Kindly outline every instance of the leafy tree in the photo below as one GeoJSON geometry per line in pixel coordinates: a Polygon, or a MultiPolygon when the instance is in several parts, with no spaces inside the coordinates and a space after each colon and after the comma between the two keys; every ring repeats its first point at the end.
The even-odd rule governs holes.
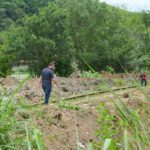
{"type": "Polygon", "coordinates": [[[16,24],[18,19],[20,19],[26,15],[30,15],[36,13],[36,15],[39,11],[39,9],[48,5],[48,2],[55,1],[53,0],[22,0],[0,0],[0,31],[8,29],[10,26],[16,24]]]}
{"type": "Polygon", "coordinates": [[[72,73],[73,69],[73,65],[77,66],[79,70],[88,70],[88,64],[97,71],[105,70],[109,67],[113,68],[117,72],[123,71],[122,65],[129,70],[133,70],[136,68],[149,67],[150,46],[149,43],[150,38],[149,21],[149,12],[137,13],[132,13],[125,10],[110,6],[97,0],[46,0],[42,1],[38,0],[29,1],[25,0],[5,1],[1,0],[0,15],[1,22],[0,23],[0,30],[5,28],[7,31],[1,34],[3,35],[0,40],[0,52],[2,53],[1,57],[6,58],[11,66],[15,63],[18,63],[22,60],[26,61],[32,74],[40,74],[41,69],[47,65],[51,61],[56,61],[57,65],[57,72],[61,75],[68,75],[72,73]],[[13,58],[6,57],[8,54],[13,58]]]}
{"type": "Polygon", "coordinates": [[[9,40],[7,52],[11,52],[10,53],[15,56],[16,61],[22,60],[26,60],[28,62],[30,71],[34,74],[38,74],[40,73],[42,68],[47,66],[48,63],[53,60],[57,62],[57,72],[62,75],[67,75],[71,73],[72,71],[72,65],[71,65],[74,58],[73,55],[73,48],[71,38],[69,37],[68,30],[68,24],[67,19],[66,19],[68,14],[66,10],[61,8],[52,2],[48,7],[44,8],[40,11],[39,15],[32,15],[34,16],[24,18],[24,27],[20,27],[12,29],[7,34],[7,38],[9,38],[9,40]]]}

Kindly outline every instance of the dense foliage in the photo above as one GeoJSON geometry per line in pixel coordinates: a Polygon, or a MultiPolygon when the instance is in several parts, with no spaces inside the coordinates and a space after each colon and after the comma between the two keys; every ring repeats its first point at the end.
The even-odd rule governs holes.
{"type": "Polygon", "coordinates": [[[19,19],[23,17],[28,14],[38,13],[38,9],[47,5],[49,1],[53,1],[51,0],[31,0],[33,1],[29,0],[0,0],[0,31],[4,30],[5,29],[6,29],[12,25],[16,23],[17,19],[19,19]]]}
{"type": "Polygon", "coordinates": [[[68,75],[76,69],[83,70],[88,70],[88,64],[97,71],[104,70],[110,67],[118,72],[123,70],[122,66],[130,70],[138,69],[142,68],[149,67],[149,63],[150,47],[149,43],[150,35],[150,12],[137,13],[133,13],[117,8],[108,5],[104,3],[99,2],[99,0],[87,0],[89,1],[81,0],[49,0],[41,1],[37,0],[31,1],[24,1],[26,0],[18,1],[17,0],[12,2],[0,1],[2,4],[0,10],[0,18],[2,21],[0,29],[8,29],[0,34],[0,71],[5,74],[10,72],[11,68],[14,64],[18,64],[23,60],[29,65],[30,71],[34,74],[39,74],[42,68],[47,65],[49,61],[56,60],[57,68],[57,72],[61,75],[68,75]],[[6,20],[10,20],[15,25],[9,27],[6,20]],[[14,4],[10,7],[5,7],[9,4],[14,4]]]}

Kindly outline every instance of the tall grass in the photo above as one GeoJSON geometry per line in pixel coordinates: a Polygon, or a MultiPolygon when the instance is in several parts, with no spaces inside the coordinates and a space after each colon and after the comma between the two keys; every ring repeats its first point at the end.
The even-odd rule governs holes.
{"type": "MultiPolygon", "coordinates": [[[[132,134],[130,134],[130,138],[133,139],[134,142],[132,144],[130,141],[130,147],[132,147],[141,150],[143,146],[144,149],[148,149],[148,148],[150,145],[150,137],[148,133],[148,128],[144,123],[138,113],[136,113],[136,111],[132,109],[124,102],[122,98],[121,98],[113,91],[110,92],[115,96],[115,99],[112,99],[113,102],[115,107],[118,112],[120,116],[121,117],[119,118],[124,120],[124,125],[125,123],[128,129],[132,134]]],[[[124,140],[126,141],[124,147],[124,149],[127,149],[127,140],[124,140]]],[[[123,136],[127,138],[127,136],[123,136]]]]}
{"type": "MultiPolygon", "coordinates": [[[[117,122],[120,127],[119,126],[121,134],[117,136],[119,137],[115,137],[116,133],[114,132],[111,134],[107,133],[106,140],[105,138],[103,149],[115,149],[118,147],[120,147],[122,149],[128,150],[129,149],[137,149],[142,150],[140,149],[148,150],[150,146],[150,141],[149,126],[144,122],[142,117],[145,117],[139,115],[136,110],[133,110],[130,106],[125,103],[123,99],[118,96],[111,88],[105,80],[103,78],[103,80],[110,90],[110,92],[114,95],[115,99],[112,98],[112,101],[114,105],[116,111],[119,115],[117,122]],[[115,146],[116,147],[111,147],[110,141],[112,140],[116,141],[115,146]],[[109,136],[109,140],[108,138],[109,136]],[[129,140],[130,138],[130,142],[129,140]]],[[[110,130],[118,130],[118,128],[116,127],[111,128],[112,125],[111,124],[112,122],[111,115],[108,113],[104,115],[107,115],[111,117],[108,117],[108,120],[103,120],[103,122],[100,122],[101,126],[104,126],[103,129],[104,132],[102,132],[102,129],[99,130],[98,135],[99,133],[113,132],[110,130]],[[107,131],[105,132],[105,128],[106,126],[107,131]],[[108,122],[110,123],[106,123],[106,121],[108,122]]],[[[127,70],[122,66],[122,67],[128,75],[131,78],[135,85],[137,85],[138,90],[145,96],[145,100],[149,102],[150,102],[150,98],[149,98],[147,93],[143,90],[137,82],[127,70]]],[[[83,62],[87,65],[92,72],[95,72],[93,68],[84,60],[83,62]]],[[[147,110],[149,114],[150,117],[150,113],[149,110],[147,110]]],[[[146,107],[142,106],[146,109],[146,107]]],[[[150,124],[150,120],[146,120],[149,121],[150,124]]],[[[101,135],[104,136],[106,135],[101,135]]]]}
{"type": "Polygon", "coordinates": [[[9,150],[13,149],[17,150],[20,149],[24,150],[28,149],[29,150],[34,149],[43,150],[44,148],[43,144],[42,146],[42,141],[41,136],[39,131],[35,130],[32,132],[27,128],[27,124],[24,122],[28,122],[28,120],[21,121],[17,120],[16,115],[17,109],[20,109],[21,107],[17,101],[16,100],[16,95],[19,91],[20,89],[29,78],[28,76],[26,79],[20,82],[20,83],[14,91],[9,94],[6,94],[7,92],[3,94],[0,95],[0,149],[3,150],[9,150]],[[35,146],[32,146],[32,143],[37,143],[33,145],[35,146]],[[25,128],[23,128],[23,127],[25,123],[25,128]],[[32,136],[32,139],[29,138],[32,136]]]}
{"type": "Polygon", "coordinates": [[[16,149],[14,148],[18,146],[17,145],[15,142],[16,142],[14,138],[9,135],[14,135],[15,133],[15,131],[13,130],[16,125],[17,125],[17,121],[14,114],[15,114],[16,108],[15,109],[16,104],[15,97],[14,99],[15,94],[19,91],[20,87],[24,84],[25,80],[20,83],[20,84],[10,95],[6,97],[6,96],[2,94],[0,97],[0,148],[5,149],[9,148],[8,147],[12,149],[16,149]]]}

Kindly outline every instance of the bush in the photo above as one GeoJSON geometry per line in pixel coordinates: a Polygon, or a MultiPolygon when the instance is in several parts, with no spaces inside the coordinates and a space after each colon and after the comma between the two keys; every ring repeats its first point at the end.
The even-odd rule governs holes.
{"type": "Polygon", "coordinates": [[[119,79],[114,79],[114,81],[113,81],[116,86],[123,86],[127,85],[127,83],[124,79],[118,78],[119,79]]]}
{"type": "MultiPolygon", "coordinates": [[[[33,121],[32,123],[28,120],[29,121],[25,120],[28,119],[29,115],[25,113],[22,115],[26,115],[24,119],[24,120],[19,122],[18,118],[18,116],[22,114],[19,112],[24,112],[24,109],[22,104],[17,102],[15,94],[18,92],[26,80],[25,80],[20,83],[20,85],[9,95],[8,96],[7,91],[3,91],[6,93],[2,93],[1,91],[0,99],[0,149],[7,150],[12,149],[39,149],[43,150],[44,148],[43,141],[42,143],[41,133],[36,129],[34,129],[33,121]],[[30,129],[28,129],[27,124],[27,123],[30,124],[30,129]],[[33,133],[32,131],[33,129],[33,133]]],[[[0,90],[2,91],[4,90],[2,89],[0,90]]]]}
{"type": "Polygon", "coordinates": [[[10,62],[11,61],[11,57],[10,57],[6,55],[3,55],[3,53],[0,57],[0,77],[5,77],[9,74],[11,73],[12,66],[10,62]]]}
{"type": "Polygon", "coordinates": [[[82,77],[89,78],[93,78],[100,79],[101,77],[100,73],[96,72],[93,73],[92,71],[83,71],[80,76],[82,77]]]}
{"type": "Polygon", "coordinates": [[[106,71],[111,73],[115,73],[115,70],[110,66],[106,66],[106,71]]]}

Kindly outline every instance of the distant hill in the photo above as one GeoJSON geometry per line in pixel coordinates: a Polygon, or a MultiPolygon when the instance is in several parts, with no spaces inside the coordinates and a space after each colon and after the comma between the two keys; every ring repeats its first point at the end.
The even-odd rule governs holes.
{"type": "MultiPolygon", "coordinates": [[[[31,15],[37,13],[39,9],[48,5],[48,2],[56,1],[54,0],[0,0],[0,31],[6,30],[6,29],[12,25],[16,24],[17,20],[25,16],[26,15],[31,15]]],[[[110,8],[111,9],[116,9],[122,13],[126,13],[125,14],[129,13],[128,11],[117,7],[106,4],[106,6],[110,8]]],[[[131,13],[134,14],[136,13],[131,13]]]]}
{"type": "Polygon", "coordinates": [[[0,0],[0,31],[7,29],[8,27],[14,24],[17,20],[18,19],[22,18],[23,17],[28,14],[33,14],[38,12],[39,8],[46,6],[48,3],[49,2],[53,0],[0,0]]]}

